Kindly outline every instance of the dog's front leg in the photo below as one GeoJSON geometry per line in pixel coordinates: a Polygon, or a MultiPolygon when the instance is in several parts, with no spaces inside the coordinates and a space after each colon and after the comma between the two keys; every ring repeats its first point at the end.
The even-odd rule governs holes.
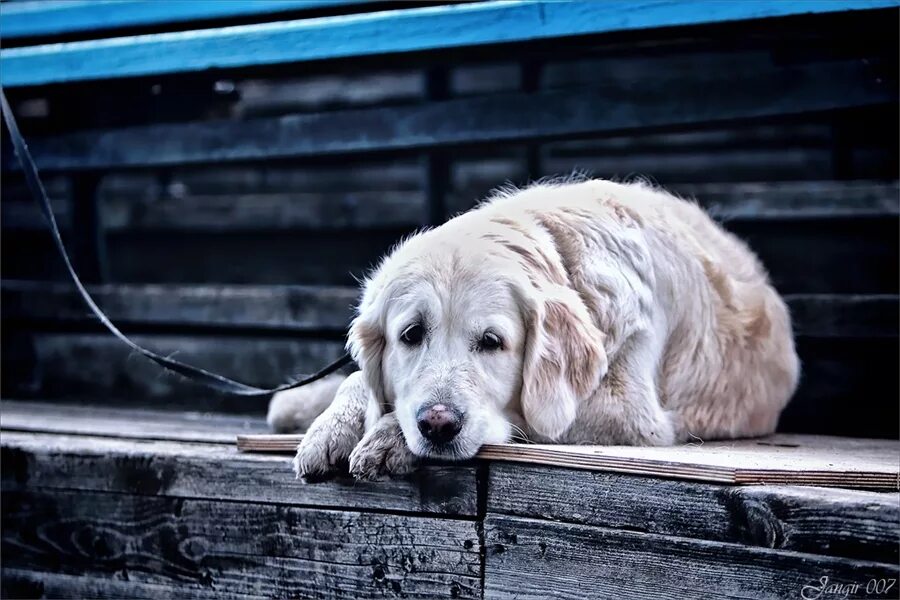
{"type": "Polygon", "coordinates": [[[382,414],[379,404],[370,390],[361,372],[355,372],[344,380],[337,391],[334,399],[327,409],[313,421],[298,448],[293,464],[296,475],[307,480],[314,480],[346,468],[351,452],[364,436],[366,430],[374,426],[382,414]]]}
{"type": "Polygon", "coordinates": [[[362,480],[379,480],[391,475],[401,475],[411,472],[417,465],[419,459],[409,450],[397,419],[394,413],[387,413],[369,430],[350,455],[350,473],[356,478],[362,480]]]}

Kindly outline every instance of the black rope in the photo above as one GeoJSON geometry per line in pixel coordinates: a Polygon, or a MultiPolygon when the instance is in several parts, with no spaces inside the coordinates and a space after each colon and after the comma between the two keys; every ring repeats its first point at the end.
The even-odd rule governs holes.
{"type": "Polygon", "coordinates": [[[295,381],[269,389],[252,386],[158,354],[142,347],[123,334],[102,311],[85,288],[75,270],[63,242],[51,205],[32,158],[2,89],[0,87],[0,98],[4,120],[11,137],[15,153],[22,167],[29,190],[40,208],[51,232],[53,241],[63,260],[72,280],[84,301],[99,320],[113,335],[131,348],[164,368],[215,390],[231,394],[246,396],[260,396],[300,387],[318,380],[334,372],[351,362],[351,357],[346,353],[341,357],[316,373],[295,381]]]}

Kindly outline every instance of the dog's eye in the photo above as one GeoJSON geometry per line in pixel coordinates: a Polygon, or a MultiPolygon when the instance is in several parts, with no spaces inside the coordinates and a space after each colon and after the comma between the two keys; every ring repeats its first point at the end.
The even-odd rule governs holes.
{"type": "Polygon", "coordinates": [[[400,335],[400,340],[405,344],[411,346],[415,346],[420,344],[424,337],[424,328],[419,324],[414,324],[407,327],[400,335]]]}
{"type": "Polygon", "coordinates": [[[483,351],[494,351],[502,349],[503,345],[501,338],[491,331],[485,331],[478,343],[478,350],[483,351]]]}

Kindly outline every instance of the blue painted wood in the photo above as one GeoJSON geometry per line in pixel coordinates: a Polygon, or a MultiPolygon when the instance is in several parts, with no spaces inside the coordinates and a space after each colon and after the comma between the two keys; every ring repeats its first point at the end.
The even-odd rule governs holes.
{"type": "Polygon", "coordinates": [[[191,21],[202,19],[214,19],[322,8],[331,6],[360,3],[366,0],[156,0],[27,0],[19,2],[0,4],[0,35],[6,39],[36,36],[44,36],[191,21]]]}
{"type": "Polygon", "coordinates": [[[190,32],[170,33],[11,49],[0,52],[0,82],[11,87],[263,65],[334,58],[546,39],[555,37],[674,26],[900,6],[899,0],[807,0],[803,2],[708,0],[656,0],[592,2],[536,2],[525,0],[511,0],[447,6],[440,6],[222,28],[190,32]]]}

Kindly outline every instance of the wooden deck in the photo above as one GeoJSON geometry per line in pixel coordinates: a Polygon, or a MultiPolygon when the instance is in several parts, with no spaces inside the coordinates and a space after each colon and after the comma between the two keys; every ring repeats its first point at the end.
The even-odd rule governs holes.
{"type": "Polygon", "coordinates": [[[489,461],[427,465],[409,478],[370,483],[341,479],[310,485],[294,480],[287,456],[239,453],[234,442],[236,434],[265,430],[257,418],[4,402],[2,427],[3,593],[4,597],[270,597],[423,598],[672,597],[689,590],[692,596],[756,598],[796,597],[804,585],[817,585],[822,578],[865,586],[871,579],[896,579],[900,533],[900,493],[790,486],[733,486],[489,461]]]}

